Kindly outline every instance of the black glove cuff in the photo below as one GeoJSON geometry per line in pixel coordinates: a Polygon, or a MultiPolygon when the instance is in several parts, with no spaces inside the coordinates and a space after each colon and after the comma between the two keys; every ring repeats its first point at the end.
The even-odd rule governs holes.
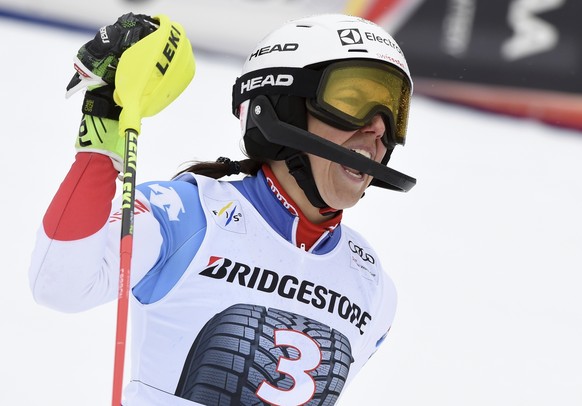
{"type": "Polygon", "coordinates": [[[116,105],[113,99],[113,86],[103,86],[92,90],[87,90],[85,93],[85,97],[81,108],[82,113],[97,117],[107,118],[114,120],[118,120],[122,109],[120,106],[116,105]]]}

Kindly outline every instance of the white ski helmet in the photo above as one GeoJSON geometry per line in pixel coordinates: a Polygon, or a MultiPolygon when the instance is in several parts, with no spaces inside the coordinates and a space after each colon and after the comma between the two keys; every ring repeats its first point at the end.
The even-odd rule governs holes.
{"type": "Polygon", "coordinates": [[[305,152],[317,155],[368,174],[375,178],[371,184],[395,190],[406,191],[415,185],[415,180],[385,166],[395,145],[405,143],[409,104],[412,91],[412,82],[405,58],[398,44],[383,28],[363,18],[338,14],[327,14],[292,20],[269,34],[258,44],[248,57],[243,67],[242,73],[233,86],[233,113],[239,118],[246,151],[250,158],[284,160],[312,203],[319,208],[327,206],[318,195],[305,152]],[[356,130],[367,124],[378,113],[385,119],[387,132],[382,139],[388,150],[381,164],[333,143],[307,131],[307,112],[335,127],[344,130],[356,130]],[[360,96],[346,95],[341,88],[360,89],[360,96]]]}

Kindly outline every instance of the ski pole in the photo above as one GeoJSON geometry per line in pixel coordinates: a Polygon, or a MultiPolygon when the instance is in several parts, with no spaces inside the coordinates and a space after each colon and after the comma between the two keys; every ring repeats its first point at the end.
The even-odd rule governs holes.
{"type": "Polygon", "coordinates": [[[113,386],[112,405],[120,406],[122,392],[128,318],[131,261],[133,249],[133,237],[135,194],[137,154],[137,142],[138,132],[132,129],[127,129],[125,136],[125,146],[123,188],[120,251],[120,268],[118,294],[116,331],[113,386]],[[127,153],[131,148],[132,154],[127,153]]]}
{"type": "Polygon", "coordinates": [[[114,99],[117,104],[122,107],[119,122],[120,136],[125,136],[124,170],[122,192],[122,211],[120,249],[120,266],[113,379],[112,406],[121,406],[126,345],[132,252],[133,247],[135,192],[137,168],[137,139],[141,129],[141,118],[156,115],[178,97],[191,81],[195,72],[195,63],[191,45],[181,25],[176,22],[171,22],[166,15],[153,17],[160,22],[157,30],[139,41],[123,53],[120,59],[116,73],[114,99]]]}

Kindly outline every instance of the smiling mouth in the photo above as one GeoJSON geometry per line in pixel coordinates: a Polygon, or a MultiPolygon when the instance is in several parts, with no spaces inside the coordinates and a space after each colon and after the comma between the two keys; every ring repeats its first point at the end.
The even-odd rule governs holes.
{"type": "MultiPolygon", "coordinates": [[[[363,179],[364,175],[362,172],[353,169],[342,165],[342,167],[345,171],[347,173],[352,177],[356,179],[363,179]]],[[[351,149],[351,151],[355,152],[369,159],[372,159],[372,154],[368,151],[360,149],[351,149]]]]}

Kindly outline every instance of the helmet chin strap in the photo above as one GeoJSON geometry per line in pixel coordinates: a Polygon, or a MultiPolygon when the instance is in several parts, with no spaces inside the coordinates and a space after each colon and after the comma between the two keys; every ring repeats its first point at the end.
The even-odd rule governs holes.
{"type": "Polygon", "coordinates": [[[322,209],[326,209],[330,206],[324,201],[319,192],[314,179],[309,159],[307,155],[301,151],[287,158],[285,161],[290,174],[294,177],[296,181],[305,194],[309,201],[313,206],[322,209]]]}
{"type": "MultiPolygon", "coordinates": [[[[281,121],[277,116],[272,104],[266,96],[260,95],[251,101],[249,116],[268,142],[312,154],[340,164],[369,175],[374,178],[372,185],[398,191],[407,192],[416,184],[416,179],[401,173],[384,165],[300,128],[281,121]]],[[[295,157],[303,154],[299,153],[287,157],[286,161],[290,170],[297,173],[292,175],[297,179],[300,186],[304,191],[309,190],[306,194],[311,203],[316,207],[322,208],[321,204],[327,205],[320,196],[315,185],[307,157],[302,159],[295,157]],[[291,165],[287,162],[291,159],[291,165]]]]}

